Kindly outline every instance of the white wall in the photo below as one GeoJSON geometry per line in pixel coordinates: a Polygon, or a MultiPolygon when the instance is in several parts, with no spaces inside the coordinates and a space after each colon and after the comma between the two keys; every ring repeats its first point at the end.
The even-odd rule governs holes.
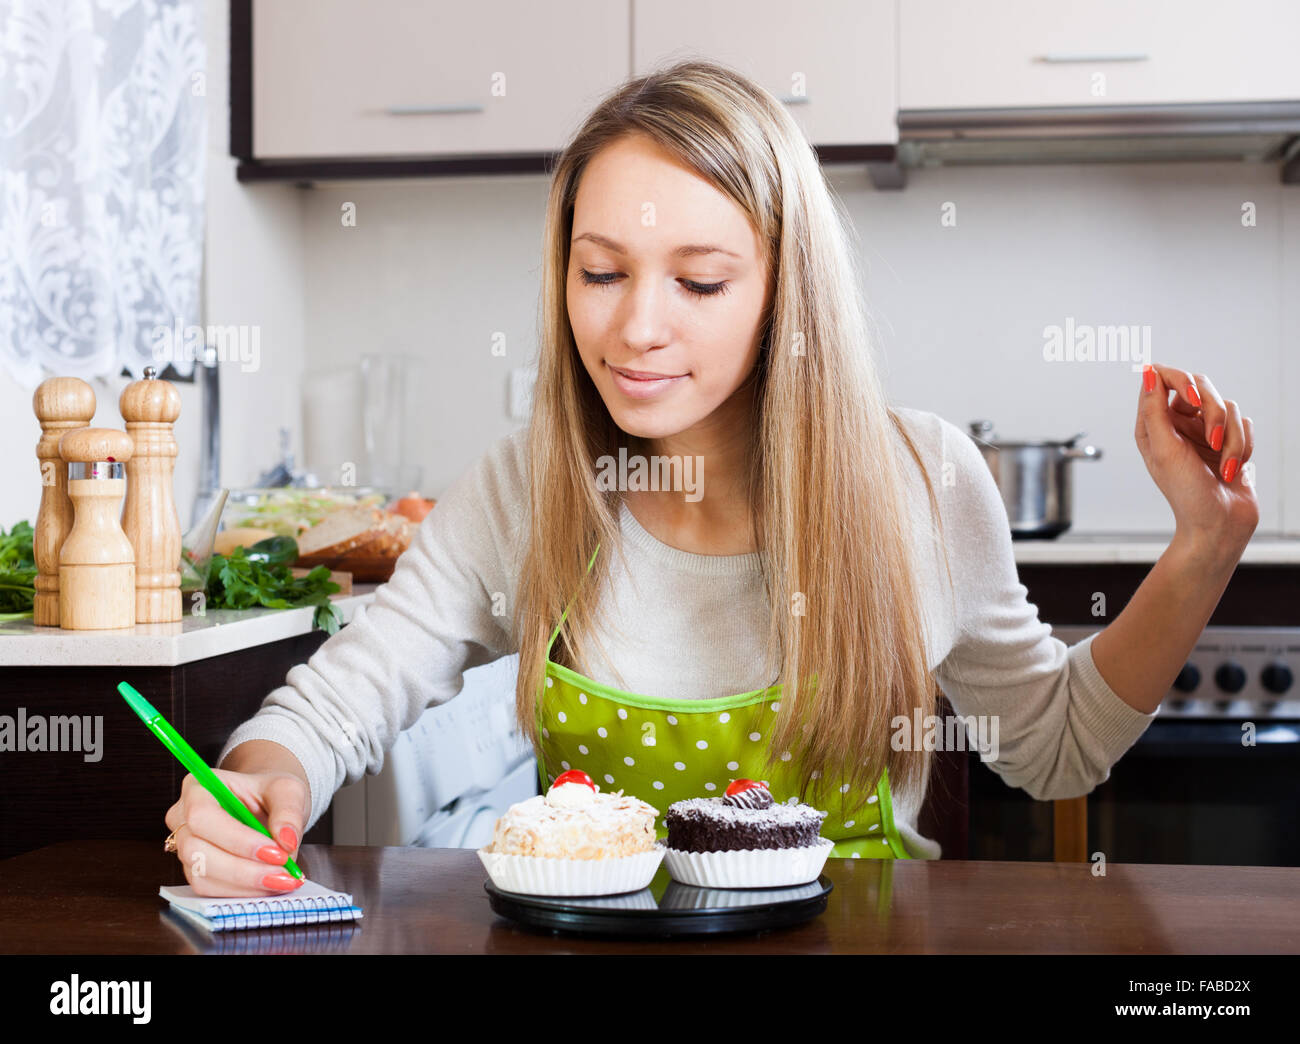
{"type": "MultiPolygon", "coordinates": [[[[522,424],[508,416],[507,383],[511,368],[535,368],[542,226],[547,184],[541,175],[326,184],[303,193],[305,220],[307,373],[354,366],[364,352],[397,352],[417,357],[408,422],[409,453],[423,468],[423,490],[436,496],[494,441],[522,424]],[[341,224],[343,204],[355,204],[355,228],[341,224]],[[503,334],[504,355],[493,355],[493,337],[503,334]]],[[[338,462],[309,453],[308,460],[323,473],[336,468],[338,462]]]]}
{"type": "Polygon", "coordinates": [[[1001,438],[1063,439],[1083,429],[1104,454],[1100,461],[1075,464],[1075,529],[1090,531],[1163,530],[1172,525],[1173,515],[1146,470],[1133,438],[1141,379],[1126,362],[1048,362],[1043,359],[1045,325],[1149,325],[1153,361],[1208,374],[1223,397],[1235,399],[1253,422],[1261,533],[1286,526],[1300,532],[1300,486],[1282,447],[1300,445],[1294,411],[1284,405],[1298,393],[1296,311],[1300,277],[1300,187],[1281,185],[1276,165],[1186,163],[1000,167],[927,170],[914,174],[904,192],[875,193],[854,175],[833,178],[854,215],[869,268],[867,296],[879,316],[891,391],[905,403],[938,412],[964,429],[970,419],[992,419],[1001,438]],[[941,227],[938,216],[945,201],[956,204],[957,226],[941,227]],[[1242,227],[1244,201],[1256,203],[1257,226],[1242,227]]]}

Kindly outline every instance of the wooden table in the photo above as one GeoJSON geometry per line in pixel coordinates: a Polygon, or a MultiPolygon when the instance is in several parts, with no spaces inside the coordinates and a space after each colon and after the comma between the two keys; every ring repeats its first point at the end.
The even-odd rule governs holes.
{"type": "Polygon", "coordinates": [[[1094,877],[1088,864],[945,861],[828,860],[825,873],[835,883],[826,912],[806,925],[757,935],[659,942],[603,941],[532,932],[497,917],[489,907],[481,864],[473,850],[304,845],[299,862],[310,878],[353,895],[365,912],[359,924],[208,934],[179,927],[157,894],[159,885],[185,883],[176,857],[163,852],[159,841],[70,841],[0,861],[0,951],[27,954],[130,954],[191,953],[225,947],[241,952],[456,953],[1006,953],[1251,954],[1300,952],[1300,868],[1112,865],[1104,877],[1094,877]]]}

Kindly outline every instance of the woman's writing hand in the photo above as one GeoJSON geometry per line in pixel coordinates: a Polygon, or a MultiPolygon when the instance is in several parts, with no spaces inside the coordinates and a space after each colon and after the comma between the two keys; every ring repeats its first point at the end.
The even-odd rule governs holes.
{"type": "Polygon", "coordinates": [[[1135,432],[1136,441],[1149,472],[1174,511],[1178,536],[1239,556],[1259,522],[1259,511],[1248,462],[1254,447],[1253,424],[1232,399],[1223,399],[1208,376],[1154,363],[1144,369],[1135,432]],[[1170,402],[1169,389],[1176,393],[1170,402]]]}
{"type": "Polygon", "coordinates": [[[274,841],[231,816],[191,774],[184,777],[181,798],[166,812],[165,823],[175,834],[176,849],[187,879],[198,896],[245,897],[291,893],[301,885],[283,866],[298,850],[310,810],[310,791],[304,779],[286,772],[244,773],[215,769],[215,773],[271,832],[274,841]]]}

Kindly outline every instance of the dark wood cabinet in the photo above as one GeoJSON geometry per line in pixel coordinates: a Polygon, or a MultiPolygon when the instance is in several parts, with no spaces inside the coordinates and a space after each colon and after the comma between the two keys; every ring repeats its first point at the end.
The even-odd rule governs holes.
{"type": "MultiPolygon", "coordinates": [[[[0,753],[0,857],[7,857],[62,841],[90,839],[156,840],[160,846],[168,833],[163,816],[178,797],[185,770],[133,713],[115,687],[124,680],[133,686],[181,733],[210,766],[235,727],[254,714],[269,691],[283,684],[289,668],[308,659],[328,636],[318,630],[283,640],[170,667],[108,666],[50,667],[6,666],[0,673],[0,714],[17,717],[19,707],[28,715],[103,718],[98,760],[87,760],[87,752],[17,750],[0,753]]],[[[333,839],[332,816],[328,811],[304,839],[308,842],[330,843],[333,839]]]]}

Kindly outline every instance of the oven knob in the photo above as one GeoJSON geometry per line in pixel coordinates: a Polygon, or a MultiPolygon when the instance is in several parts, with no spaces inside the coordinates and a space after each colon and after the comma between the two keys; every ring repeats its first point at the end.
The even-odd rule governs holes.
{"type": "Polygon", "coordinates": [[[1287,692],[1293,684],[1293,674],[1290,668],[1284,664],[1278,663],[1273,663],[1266,666],[1261,673],[1261,683],[1266,690],[1272,693],[1279,694],[1287,692]]]}
{"type": "Polygon", "coordinates": [[[1247,679],[1246,673],[1242,667],[1234,662],[1229,661],[1218,668],[1215,674],[1215,682],[1222,691],[1230,693],[1238,693],[1245,687],[1247,679]]]}
{"type": "Polygon", "coordinates": [[[1200,683],[1201,677],[1199,669],[1193,663],[1186,663],[1173,683],[1173,688],[1181,692],[1189,693],[1194,691],[1200,683]]]}

